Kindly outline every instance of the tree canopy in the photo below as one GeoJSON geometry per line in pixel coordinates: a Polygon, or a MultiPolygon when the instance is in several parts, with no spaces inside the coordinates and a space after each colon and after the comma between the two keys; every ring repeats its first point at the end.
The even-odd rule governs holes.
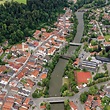
{"type": "Polygon", "coordinates": [[[0,38],[0,42],[2,42],[7,39],[8,40],[10,44],[14,44],[21,41],[25,39],[25,37],[31,36],[35,29],[39,29],[45,25],[43,24],[45,24],[49,25],[54,23],[57,19],[57,17],[62,11],[65,6],[67,6],[67,0],[27,0],[27,4],[22,4],[15,2],[5,2],[5,3],[0,5],[0,38]]]}

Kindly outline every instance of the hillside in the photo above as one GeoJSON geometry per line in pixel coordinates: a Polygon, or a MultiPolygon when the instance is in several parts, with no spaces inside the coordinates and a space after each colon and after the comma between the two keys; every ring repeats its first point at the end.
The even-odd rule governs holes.
{"type": "Polygon", "coordinates": [[[14,44],[21,41],[25,39],[26,36],[32,36],[33,30],[40,28],[44,26],[44,24],[48,25],[52,24],[56,21],[57,17],[62,11],[65,6],[67,6],[67,0],[35,0],[37,1],[28,0],[27,3],[28,4],[20,4],[16,2],[10,2],[4,3],[4,5],[1,4],[0,7],[0,31],[0,42],[2,42],[7,39],[8,40],[10,44],[14,44]]]}

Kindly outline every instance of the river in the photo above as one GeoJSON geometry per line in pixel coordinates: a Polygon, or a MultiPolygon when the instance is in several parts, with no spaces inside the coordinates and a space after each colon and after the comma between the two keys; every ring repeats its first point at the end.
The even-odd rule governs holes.
{"type": "MultiPolygon", "coordinates": [[[[68,61],[69,60],[61,59],[60,57],[59,61],[56,66],[53,72],[52,72],[49,88],[49,93],[50,97],[53,96],[58,96],[56,97],[60,96],[60,89],[62,85],[62,77],[64,72],[64,68],[65,68],[68,61]]],[[[77,12],[74,14],[76,14],[78,21],[77,32],[75,37],[73,41],[74,42],[75,42],[79,43],[83,35],[84,27],[83,17],[83,13],[81,12],[77,12]]],[[[58,104],[51,104],[51,110],[64,110],[64,104],[59,103],[61,104],[56,103],[58,104]]],[[[67,52],[67,55],[71,56],[74,52],[77,47],[78,46],[70,46],[67,52]]]]}

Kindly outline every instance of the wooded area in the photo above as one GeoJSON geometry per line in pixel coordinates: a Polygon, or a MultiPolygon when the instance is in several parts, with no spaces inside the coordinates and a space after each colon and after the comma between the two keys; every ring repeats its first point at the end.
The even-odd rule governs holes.
{"type": "Polygon", "coordinates": [[[56,21],[59,14],[60,13],[61,13],[64,7],[67,6],[67,0],[27,0],[27,4],[20,4],[16,2],[7,2],[3,4],[0,5],[0,42],[6,41],[7,39],[10,44],[14,44],[21,41],[25,39],[25,37],[32,36],[33,33],[35,29],[40,29],[44,24],[48,25],[52,24],[56,21]]]}

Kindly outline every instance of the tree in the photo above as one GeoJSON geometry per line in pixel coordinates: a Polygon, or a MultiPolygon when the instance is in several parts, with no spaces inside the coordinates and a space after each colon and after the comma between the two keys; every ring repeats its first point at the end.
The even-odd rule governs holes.
{"type": "Polygon", "coordinates": [[[5,2],[3,6],[1,3],[0,8],[0,42],[3,42],[4,40],[8,40],[10,44],[14,44],[23,41],[21,40],[25,40],[25,37],[32,36],[33,32],[37,29],[44,27],[44,23],[46,25],[50,25],[54,23],[57,19],[55,18],[57,18],[59,14],[64,12],[63,9],[66,6],[68,6],[67,0],[46,0],[48,1],[42,0],[27,0],[27,4],[21,4],[17,2],[5,2]]]}
{"type": "Polygon", "coordinates": [[[89,56],[88,61],[91,61],[93,59],[90,57],[89,56]]]}
{"type": "Polygon", "coordinates": [[[80,99],[81,103],[85,103],[87,99],[88,95],[88,94],[89,93],[85,92],[80,95],[80,99]]]}
{"type": "Polygon", "coordinates": [[[88,93],[92,95],[95,95],[96,94],[98,90],[97,86],[91,86],[89,89],[88,93]]]}

